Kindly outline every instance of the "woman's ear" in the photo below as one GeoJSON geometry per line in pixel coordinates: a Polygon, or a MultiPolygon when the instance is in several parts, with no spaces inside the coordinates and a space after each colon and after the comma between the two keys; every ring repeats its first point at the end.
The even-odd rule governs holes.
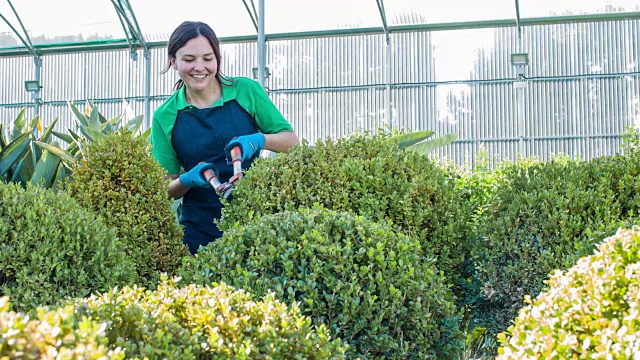
{"type": "Polygon", "coordinates": [[[169,60],[171,68],[174,68],[172,69],[177,70],[177,66],[175,58],[172,58],[169,60]]]}

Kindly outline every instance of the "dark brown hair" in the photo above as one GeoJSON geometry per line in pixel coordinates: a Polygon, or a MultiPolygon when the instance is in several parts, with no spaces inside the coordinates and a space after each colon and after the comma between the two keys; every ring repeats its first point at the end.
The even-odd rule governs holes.
{"type": "MultiPolygon", "coordinates": [[[[166,73],[171,67],[171,60],[175,60],[177,51],[184,46],[189,41],[200,36],[204,36],[209,42],[213,50],[218,66],[218,70],[215,76],[219,83],[224,84],[223,80],[229,83],[229,79],[220,72],[221,62],[220,43],[215,33],[211,27],[205,23],[196,21],[184,21],[174,30],[169,39],[167,48],[169,60],[167,66],[161,73],[166,73]]],[[[173,90],[179,90],[184,84],[181,78],[174,85],[173,90]]]]}

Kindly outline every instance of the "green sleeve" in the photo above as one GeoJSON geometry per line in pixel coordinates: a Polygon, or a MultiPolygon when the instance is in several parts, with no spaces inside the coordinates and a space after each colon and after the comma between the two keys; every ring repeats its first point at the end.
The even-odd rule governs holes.
{"type": "Polygon", "coordinates": [[[166,119],[165,114],[154,114],[150,138],[153,156],[168,173],[169,174],[179,174],[180,170],[180,165],[175,152],[171,144],[170,137],[170,133],[167,133],[166,122],[164,125],[162,119],[166,119]]]}
{"type": "Polygon", "coordinates": [[[245,78],[237,78],[236,81],[239,80],[237,92],[238,92],[237,99],[240,104],[254,117],[261,132],[268,134],[278,133],[284,131],[293,131],[292,127],[268,96],[259,83],[251,79],[245,78]]]}

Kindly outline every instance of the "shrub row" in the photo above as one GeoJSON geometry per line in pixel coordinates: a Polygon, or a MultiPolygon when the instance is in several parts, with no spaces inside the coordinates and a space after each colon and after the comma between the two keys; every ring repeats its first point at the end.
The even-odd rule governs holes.
{"type": "Polygon", "coordinates": [[[514,324],[509,330],[509,336],[501,336],[502,346],[498,359],[570,359],[574,358],[595,359],[599,358],[624,359],[637,358],[640,353],[640,231],[635,230],[621,230],[598,246],[595,254],[580,259],[575,266],[564,272],[557,270],[548,282],[549,289],[533,300],[527,296],[528,305],[521,310],[514,324]]]}
{"type": "Polygon", "coordinates": [[[30,320],[22,314],[9,312],[4,297],[0,315],[0,329],[4,335],[0,339],[0,358],[51,359],[68,358],[91,359],[107,358],[168,359],[343,359],[346,346],[338,340],[331,340],[325,328],[313,326],[310,320],[301,316],[295,306],[289,308],[268,294],[260,301],[253,301],[249,294],[241,290],[235,290],[224,284],[213,287],[177,286],[175,281],[164,278],[155,292],[134,286],[114,289],[102,295],[76,301],[61,308],[50,310],[40,308],[36,320],[30,320]]]}
{"type": "Polygon", "coordinates": [[[640,155],[599,158],[589,161],[578,161],[557,158],[549,162],[526,161],[508,165],[501,169],[503,176],[496,188],[490,195],[475,228],[476,238],[472,251],[485,302],[481,304],[477,316],[481,322],[496,332],[505,331],[522,306],[525,295],[536,296],[544,289],[543,280],[556,269],[566,269],[575,264],[578,259],[591,253],[596,243],[613,234],[621,226],[627,226],[636,222],[640,209],[640,200],[638,196],[640,168],[640,155]]]}

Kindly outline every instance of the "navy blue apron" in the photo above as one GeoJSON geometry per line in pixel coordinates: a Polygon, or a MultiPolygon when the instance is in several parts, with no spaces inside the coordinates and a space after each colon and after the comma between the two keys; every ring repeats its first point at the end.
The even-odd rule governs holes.
{"type": "MultiPolygon", "coordinates": [[[[227,162],[224,148],[233,137],[252,134],[258,132],[258,128],[254,118],[233,99],[218,107],[199,109],[186,109],[178,111],[177,117],[172,132],[172,145],[183,168],[188,171],[201,162],[213,163],[218,169],[221,182],[226,182],[233,174],[233,166],[227,162]]],[[[223,206],[218,195],[212,187],[206,188],[192,188],[183,196],[182,214],[180,222],[184,227],[184,236],[183,241],[188,247],[191,253],[195,254],[200,246],[205,246],[209,243],[221,237],[222,233],[217,227],[213,219],[220,219],[223,206]]],[[[248,168],[258,153],[252,159],[243,163],[243,169],[248,168]]]]}

